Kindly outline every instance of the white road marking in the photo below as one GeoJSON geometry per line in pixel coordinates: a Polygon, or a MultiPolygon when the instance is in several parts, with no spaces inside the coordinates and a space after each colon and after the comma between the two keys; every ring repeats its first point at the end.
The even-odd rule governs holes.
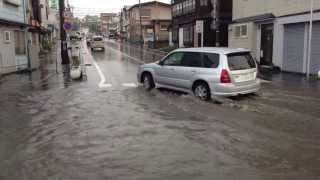
{"type": "Polygon", "coordinates": [[[100,81],[98,85],[99,88],[107,88],[112,87],[112,84],[108,84],[104,82],[106,82],[106,79],[104,75],[96,61],[93,59],[93,63],[97,70],[100,77],[100,81]]]}
{"type": "Polygon", "coordinates": [[[127,87],[137,87],[137,84],[135,83],[122,83],[122,86],[127,87]]]}

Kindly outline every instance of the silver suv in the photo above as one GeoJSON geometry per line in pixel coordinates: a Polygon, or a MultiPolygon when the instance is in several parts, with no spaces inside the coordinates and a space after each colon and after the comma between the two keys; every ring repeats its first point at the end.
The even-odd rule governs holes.
{"type": "Polygon", "coordinates": [[[218,48],[187,48],[185,49],[178,49],[171,52],[159,62],[141,65],[138,72],[138,80],[146,90],[150,90],[154,88],[165,88],[172,89],[194,94],[194,95],[202,100],[209,100],[214,96],[234,96],[242,94],[256,93],[260,88],[260,81],[257,77],[258,71],[257,65],[255,61],[248,50],[244,49],[218,48]]]}

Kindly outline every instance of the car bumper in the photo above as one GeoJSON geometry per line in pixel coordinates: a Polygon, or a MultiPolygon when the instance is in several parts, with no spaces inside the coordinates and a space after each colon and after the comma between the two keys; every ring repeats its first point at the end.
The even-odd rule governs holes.
{"type": "Polygon", "coordinates": [[[258,79],[254,81],[243,85],[227,84],[223,84],[221,83],[213,85],[213,87],[211,87],[211,94],[214,96],[235,96],[243,94],[247,94],[254,93],[259,91],[261,87],[261,84],[260,79],[258,79]]]}

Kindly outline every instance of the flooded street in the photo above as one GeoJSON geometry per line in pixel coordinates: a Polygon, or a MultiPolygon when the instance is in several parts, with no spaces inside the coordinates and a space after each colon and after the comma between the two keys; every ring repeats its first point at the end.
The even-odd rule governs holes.
{"type": "Polygon", "coordinates": [[[138,86],[136,75],[140,63],[160,60],[164,54],[143,50],[133,46],[109,41],[106,45],[106,52],[95,52],[83,51],[85,58],[92,65],[87,67],[88,80],[71,82],[61,74],[55,74],[54,59],[46,59],[41,71],[34,72],[31,76],[24,74],[5,76],[0,83],[0,165],[0,180],[99,180],[114,179],[118,180],[165,179],[175,180],[250,179],[268,180],[273,179],[302,179],[315,180],[320,178],[320,106],[319,83],[315,83],[307,88],[293,88],[288,84],[284,85],[268,82],[264,83],[260,96],[251,96],[228,99],[221,105],[210,102],[203,102],[190,95],[164,90],[154,90],[148,93],[138,86]],[[105,78],[105,83],[111,86],[106,88],[100,88],[101,76],[93,62],[97,64],[105,78]]]}

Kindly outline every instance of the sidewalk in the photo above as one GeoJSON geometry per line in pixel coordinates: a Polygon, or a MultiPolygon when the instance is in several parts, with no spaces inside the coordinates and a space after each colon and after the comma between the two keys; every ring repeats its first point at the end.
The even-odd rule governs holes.
{"type": "Polygon", "coordinates": [[[31,72],[18,72],[6,75],[5,75],[1,78],[0,79],[0,89],[4,90],[8,89],[15,90],[17,90],[12,87],[16,87],[18,89],[23,88],[21,89],[25,91],[37,89],[37,88],[46,89],[48,85],[49,81],[49,79],[54,77],[58,75],[56,71],[61,72],[60,68],[61,69],[59,57],[57,54],[58,50],[57,49],[50,52],[45,55],[40,56],[39,64],[39,68],[31,72]]]}

